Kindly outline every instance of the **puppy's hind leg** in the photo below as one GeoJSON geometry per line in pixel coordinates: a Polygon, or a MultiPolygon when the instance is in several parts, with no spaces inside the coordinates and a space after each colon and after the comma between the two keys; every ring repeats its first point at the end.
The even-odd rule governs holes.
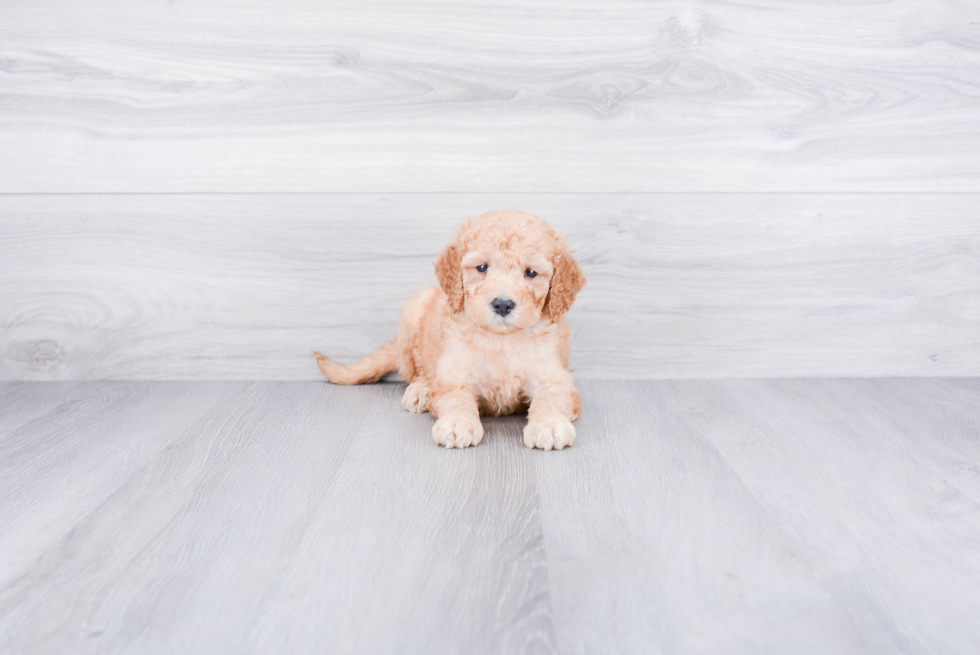
{"type": "Polygon", "coordinates": [[[420,379],[408,385],[405,391],[401,402],[404,409],[410,412],[420,414],[429,411],[430,407],[432,392],[427,381],[420,379]]]}

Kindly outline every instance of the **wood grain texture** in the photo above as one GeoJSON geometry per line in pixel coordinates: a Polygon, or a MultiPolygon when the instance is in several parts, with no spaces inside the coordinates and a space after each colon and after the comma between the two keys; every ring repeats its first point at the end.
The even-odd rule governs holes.
{"type": "Polygon", "coordinates": [[[442,194],[206,195],[0,196],[0,379],[320,379],[310,351],[313,347],[343,362],[355,361],[395,336],[400,308],[414,288],[435,283],[431,265],[461,219],[493,208],[516,207],[537,213],[567,234],[589,281],[569,315],[574,334],[572,367],[579,378],[646,378],[922,375],[978,375],[980,364],[980,196],[965,194],[442,194]]]}
{"type": "MultiPolygon", "coordinates": [[[[11,462],[0,496],[8,514],[30,505],[37,520],[0,531],[5,564],[20,574],[0,577],[0,650],[22,652],[103,652],[116,649],[144,652],[305,652],[312,648],[341,653],[388,652],[453,652],[459,643],[469,644],[468,652],[550,652],[552,641],[547,578],[533,483],[515,419],[498,419],[494,424],[512,433],[489,447],[456,455],[436,449],[429,436],[430,420],[403,412],[398,402],[402,385],[383,385],[367,390],[292,383],[249,385],[225,383],[202,386],[102,384],[101,391],[131,401],[123,412],[170,430],[170,445],[136,468],[122,443],[117,453],[103,453],[103,468],[116,471],[114,490],[94,509],[82,503],[89,466],[84,455],[62,477],[60,503],[42,502],[52,484],[34,482],[32,472],[51,458],[45,442],[56,438],[77,453],[93,442],[123,439],[138,443],[124,419],[97,433],[67,421],[54,430],[30,429],[14,435],[38,443],[28,456],[11,462]],[[196,401],[201,395],[225,398],[201,417],[196,401]],[[172,412],[159,406],[185,396],[188,412],[172,412]],[[39,532],[43,521],[46,537],[27,544],[18,535],[39,532]]],[[[98,419],[118,416],[119,409],[110,404],[98,419]]]]}
{"type": "MultiPolygon", "coordinates": [[[[69,534],[75,522],[105,502],[123,482],[154,458],[185,429],[196,429],[195,421],[204,411],[215,407],[219,388],[193,384],[174,386],[148,384],[118,385],[100,383],[65,388],[63,402],[45,415],[4,434],[0,443],[0,494],[4,499],[0,512],[0,531],[4,536],[5,555],[0,561],[0,584],[7,584],[24,563],[69,534]],[[73,439],[63,438],[66,433],[74,435],[73,439]]],[[[44,394],[51,391],[38,388],[30,392],[44,394]]]]}
{"type": "MultiPolygon", "coordinates": [[[[718,424],[710,408],[715,396],[745,382],[605,382],[586,385],[579,431],[583,439],[562,459],[537,458],[542,514],[557,625],[580,627],[561,634],[560,646],[563,653],[629,652],[702,653],[877,652],[864,646],[875,631],[854,629],[841,598],[835,598],[824,581],[827,572],[809,547],[763,506],[704,433],[718,424]]],[[[806,421],[813,417],[794,414],[791,420],[806,421]]]]}
{"type": "Polygon", "coordinates": [[[14,384],[0,383],[0,407],[4,407],[4,411],[0,417],[0,434],[4,434],[48,413],[63,404],[66,391],[75,383],[14,384]]]}
{"type": "Polygon", "coordinates": [[[525,451],[520,441],[521,416],[488,420],[486,442],[465,452],[440,450],[429,438],[430,417],[407,414],[398,407],[401,383],[342,388],[319,383],[7,383],[0,386],[0,417],[18,397],[61,401],[29,423],[0,430],[0,651],[23,653],[401,652],[546,653],[975,653],[980,646],[976,616],[980,609],[980,496],[979,379],[839,380],[593,381],[582,383],[584,405],[576,447],[560,452],[525,451]]]}
{"type": "Polygon", "coordinates": [[[940,191],[980,191],[980,5],[970,0],[897,0],[836,3],[779,0],[682,2],[531,0],[494,2],[462,0],[341,2],[232,0],[225,2],[6,0],[0,11],[0,192],[337,192],[940,191]]]}
{"type": "Polygon", "coordinates": [[[968,624],[980,611],[976,572],[980,566],[980,482],[976,470],[980,444],[976,421],[980,415],[980,395],[951,392],[945,385],[913,380],[817,382],[805,381],[750,383],[731,387],[726,394],[717,395],[715,386],[706,391],[719,400],[713,409],[725,425],[705,433],[760,502],[819,557],[827,573],[826,581],[855,630],[878,633],[869,644],[885,652],[968,652],[980,649],[980,633],[968,624]],[[966,448],[951,452],[948,441],[960,442],[966,448]]]}
{"type": "Polygon", "coordinates": [[[838,380],[607,382],[588,384],[580,434],[584,437],[563,459],[536,458],[542,518],[557,626],[576,625],[580,629],[558,633],[562,652],[697,652],[970,653],[980,648],[980,634],[973,619],[980,610],[977,575],[980,570],[980,502],[978,477],[980,397],[975,379],[965,391],[943,380],[838,380]]]}

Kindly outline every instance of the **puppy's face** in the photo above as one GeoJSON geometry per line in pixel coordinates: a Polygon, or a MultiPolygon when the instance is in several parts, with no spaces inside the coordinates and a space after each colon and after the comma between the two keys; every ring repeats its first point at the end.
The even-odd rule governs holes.
{"type": "Polygon", "coordinates": [[[437,274],[449,300],[452,311],[464,314],[472,323],[492,332],[504,334],[536,325],[545,317],[557,322],[568,309],[585,281],[579,268],[565,245],[564,238],[558,235],[541,219],[517,211],[501,211],[485,214],[462,225],[455,240],[440,257],[436,264],[437,274]]]}
{"type": "Polygon", "coordinates": [[[498,244],[476,241],[461,257],[465,315],[475,324],[495,333],[505,333],[535,325],[540,321],[544,303],[548,293],[553,272],[553,266],[548,255],[528,243],[498,244]]]}

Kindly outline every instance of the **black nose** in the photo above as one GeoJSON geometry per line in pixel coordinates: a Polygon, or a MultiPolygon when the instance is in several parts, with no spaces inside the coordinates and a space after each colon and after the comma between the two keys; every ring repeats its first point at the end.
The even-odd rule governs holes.
{"type": "Polygon", "coordinates": [[[512,311],[516,304],[512,300],[499,298],[494,298],[491,304],[496,314],[503,317],[508,315],[512,311]]]}

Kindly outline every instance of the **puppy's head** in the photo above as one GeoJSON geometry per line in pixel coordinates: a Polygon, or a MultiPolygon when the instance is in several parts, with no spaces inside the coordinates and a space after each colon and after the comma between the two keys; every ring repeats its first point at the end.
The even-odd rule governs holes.
{"type": "Polygon", "coordinates": [[[490,212],[461,224],[453,241],[434,264],[440,284],[446,293],[453,313],[462,313],[474,324],[496,333],[506,333],[534,326],[544,318],[557,322],[571,306],[577,294],[585,284],[585,278],[567,247],[565,239],[540,218],[521,212],[508,210],[490,212]]]}

